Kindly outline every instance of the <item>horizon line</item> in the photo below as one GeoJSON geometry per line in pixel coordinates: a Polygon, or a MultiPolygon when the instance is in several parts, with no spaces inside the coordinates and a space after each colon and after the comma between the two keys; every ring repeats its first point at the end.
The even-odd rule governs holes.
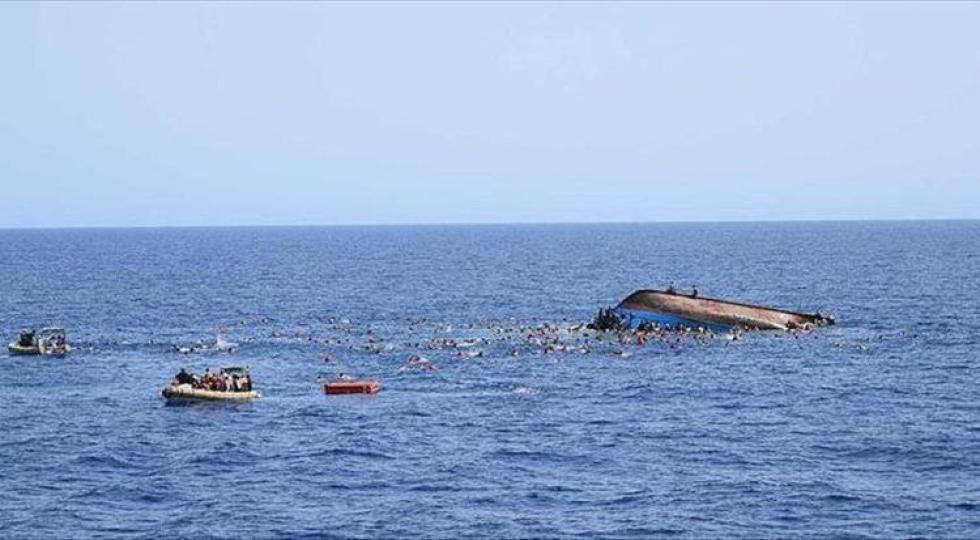
{"type": "Polygon", "coordinates": [[[54,226],[1,226],[0,231],[85,230],[154,229],[223,229],[246,228],[344,228],[429,227],[533,226],[568,225],[621,225],[726,224],[857,223],[960,222],[980,221],[980,218],[961,218],[828,218],[806,219],[760,219],[708,220],[661,220],[639,221],[634,220],[612,221],[531,221],[465,222],[340,223],[328,224],[324,223],[298,224],[222,224],[158,225],[76,225],[54,226]]]}

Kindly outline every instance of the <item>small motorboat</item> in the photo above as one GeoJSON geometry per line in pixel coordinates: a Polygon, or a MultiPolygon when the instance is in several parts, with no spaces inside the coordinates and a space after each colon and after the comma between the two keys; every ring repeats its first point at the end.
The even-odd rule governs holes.
{"type": "Polygon", "coordinates": [[[324,386],[324,390],[326,394],[334,395],[341,394],[373,394],[379,392],[381,388],[379,381],[371,379],[356,379],[348,377],[340,377],[340,378],[329,380],[324,386]]]}
{"type": "Polygon", "coordinates": [[[49,327],[43,329],[38,333],[31,329],[21,331],[17,340],[8,344],[8,354],[13,355],[31,355],[64,356],[72,349],[66,338],[66,333],[64,329],[59,327],[49,327]]]}
{"type": "Polygon", "coordinates": [[[72,348],[67,342],[65,329],[57,327],[49,327],[41,330],[37,339],[39,354],[47,356],[63,356],[70,352],[72,348]]]}
{"type": "Polygon", "coordinates": [[[252,380],[247,367],[230,366],[221,368],[219,374],[213,376],[208,372],[200,379],[182,369],[171,383],[161,391],[161,395],[168,400],[236,401],[245,401],[262,397],[259,392],[251,388],[252,380]],[[225,380],[234,381],[234,386],[238,390],[225,389],[225,380]],[[243,381],[243,386],[239,386],[238,381],[243,381]]]}

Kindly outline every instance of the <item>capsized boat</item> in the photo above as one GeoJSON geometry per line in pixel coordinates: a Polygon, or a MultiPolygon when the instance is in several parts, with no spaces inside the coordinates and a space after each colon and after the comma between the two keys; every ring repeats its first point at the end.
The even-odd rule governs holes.
{"type": "Polygon", "coordinates": [[[610,311],[618,317],[622,324],[631,328],[647,323],[669,328],[695,328],[702,327],[718,331],[726,331],[733,328],[771,330],[805,329],[834,323],[833,317],[815,313],[810,314],[751,304],[678,293],[671,290],[636,290],[610,311]]]}

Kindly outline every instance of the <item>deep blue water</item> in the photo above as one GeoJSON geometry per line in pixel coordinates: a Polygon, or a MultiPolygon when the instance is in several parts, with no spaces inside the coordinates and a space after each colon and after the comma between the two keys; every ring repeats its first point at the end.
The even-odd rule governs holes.
{"type": "Polygon", "coordinates": [[[980,537],[980,222],[910,223],[676,224],[634,225],[0,231],[0,333],[9,341],[23,325],[63,324],[79,349],[66,359],[3,357],[0,373],[0,537],[185,536],[530,537],[710,537],[729,536],[980,537]],[[671,281],[713,295],[836,314],[840,325],[799,337],[778,333],[751,334],[742,339],[631,346],[601,343],[590,352],[544,352],[517,336],[523,326],[551,323],[566,342],[585,339],[564,330],[635,289],[671,281]],[[181,366],[200,369],[231,363],[248,363],[265,397],[247,405],[167,406],[158,391],[181,366]],[[329,352],[354,373],[382,378],[384,390],[375,396],[324,396],[317,377],[335,373],[321,358],[329,352]],[[421,350],[442,369],[434,372],[398,371],[405,359],[434,338],[486,337],[483,357],[458,358],[458,350],[421,350]],[[170,351],[171,344],[212,340],[220,327],[242,347],[236,354],[182,355],[170,351]]]}

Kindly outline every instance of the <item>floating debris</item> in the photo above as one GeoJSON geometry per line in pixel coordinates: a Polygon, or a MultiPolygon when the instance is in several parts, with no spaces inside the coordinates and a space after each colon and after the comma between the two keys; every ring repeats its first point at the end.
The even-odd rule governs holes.
{"type": "Polygon", "coordinates": [[[231,353],[236,351],[239,344],[226,340],[222,332],[219,332],[216,339],[215,349],[220,352],[224,352],[231,353]]]}
{"type": "Polygon", "coordinates": [[[173,351],[180,354],[202,354],[212,352],[234,353],[238,350],[239,344],[226,340],[222,330],[217,335],[214,345],[210,345],[201,340],[191,345],[179,345],[175,344],[171,346],[173,351]]]}
{"type": "Polygon", "coordinates": [[[338,378],[328,381],[324,386],[325,393],[330,395],[345,394],[373,394],[379,392],[381,388],[380,382],[373,379],[357,379],[341,374],[338,378]]]}

